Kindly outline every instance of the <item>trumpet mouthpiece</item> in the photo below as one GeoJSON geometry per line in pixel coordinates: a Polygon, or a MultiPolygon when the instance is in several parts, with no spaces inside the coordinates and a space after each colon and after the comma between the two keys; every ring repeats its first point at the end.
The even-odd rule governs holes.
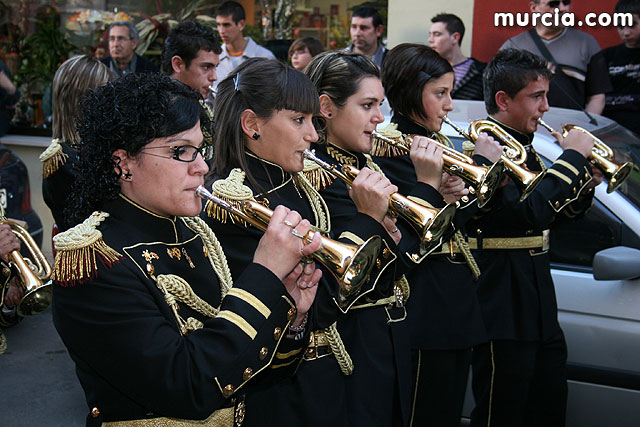
{"type": "Polygon", "coordinates": [[[200,185],[196,188],[195,192],[196,196],[197,196],[204,199],[209,199],[213,197],[213,196],[204,186],[200,185]]]}

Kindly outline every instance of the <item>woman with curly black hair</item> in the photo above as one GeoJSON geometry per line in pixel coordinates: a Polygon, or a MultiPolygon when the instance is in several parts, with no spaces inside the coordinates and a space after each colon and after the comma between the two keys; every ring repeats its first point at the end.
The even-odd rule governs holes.
{"type": "Polygon", "coordinates": [[[130,74],[86,94],[82,101],[78,130],[80,136],[78,173],[68,212],[80,224],[55,237],[54,291],[53,318],[56,327],[75,364],[90,410],[86,425],[143,425],[190,425],[195,419],[194,425],[233,425],[234,418],[243,416],[241,393],[259,383],[288,373],[306,344],[273,332],[295,327],[305,328],[301,325],[317,289],[312,282],[302,289],[297,286],[300,271],[294,271],[300,260],[320,247],[318,237],[306,244],[290,232],[289,224],[303,234],[310,230],[310,224],[285,207],[278,207],[243,273],[232,279],[222,247],[210,229],[198,216],[203,202],[194,194],[208,170],[203,134],[210,126],[198,93],[164,75],[130,74]]]}
{"type": "Polygon", "coordinates": [[[75,162],[77,157],[76,146],[80,141],[76,128],[78,104],[83,93],[88,89],[92,89],[103,85],[114,78],[107,66],[89,55],[77,55],[67,60],[59,67],[54,76],[52,86],[53,121],[52,126],[53,139],[49,147],[40,155],[40,159],[43,163],[43,181],[42,185],[43,199],[51,211],[56,225],[60,231],[64,231],[74,225],[64,214],[64,208],[68,202],[72,184],[76,177],[75,162]]]}

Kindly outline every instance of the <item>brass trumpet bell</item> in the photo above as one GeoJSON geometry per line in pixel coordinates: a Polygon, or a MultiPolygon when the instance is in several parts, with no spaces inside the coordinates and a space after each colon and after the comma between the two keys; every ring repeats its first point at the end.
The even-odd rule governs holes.
{"type": "MultiPolygon", "coordinates": [[[[400,216],[407,221],[420,237],[420,255],[428,254],[440,245],[444,235],[451,226],[456,209],[454,204],[449,204],[441,209],[426,206],[411,200],[397,193],[393,193],[389,200],[389,213],[394,216],[400,216]]],[[[340,167],[328,163],[319,158],[308,149],[303,152],[304,158],[311,160],[329,172],[343,181],[348,185],[352,184],[355,177],[359,174],[360,170],[350,165],[344,165],[340,167]]]]}
{"type": "Polygon", "coordinates": [[[590,132],[579,126],[568,124],[562,126],[562,134],[563,138],[567,136],[570,130],[575,129],[580,131],[590,136],[594,141],[594,146],[588,160],[599,169],[600,169],[608,182],[607,193],[612,193],[625,181],[633,170],[634,164],[631,162],[626,162],[622,164],[614,162],[614,154],[610,147],[590,132]]]}
{"type": "MultiPolygon", "coordinates": [[[[343,309],[347,308],[359,293],[361,288],[369,281],[371,272],[376,265],[377,258],[382,246],[382,239],[378,236],[373,236],[360,245],[342,243],[329,238],[321,235],[321,247],[311,256],[327,268],[338,282],[340,289],[336,298],[338,305],[343,309]]],[[[230,202],[211,194],[205,187],[199,186],[196,190],[196,195],[200,197],[211,201],[239,220],[252,225],[262,231],[266,231],[273,211],[260,203],[250,200],[246,200],[230,202]]],[[[315,232],[311,230],[302,238],[305,243],[312,242],[315,232]]]]}
{"type": "MultiPolygon", "coordinates": [[[[443,169],[449,174],[458,176],[466,183],[470,186],[470,192],[476,194],[478,206],[483,207],[491,198],[500,183],[504,166],[502,161],[497,162],[491,166],[482,166],[478,165],[468,156],[455,150],[437,141],[430,140],[443,148],[443,169]]],[[[403,135],[398,138],[392,138],[385,136],[375,130],[372,134],[372,141],[378,143],[382,142],[393,146],[400,149],[409,155],[413,138],[411,135],[403,135]]],[[[446,117],[444,120],[451,124],[446,117]]]]}
{"type": "Polygon", "coordinates": [[[475,142],[481,132],[490,132],[504,143],[505,149],[502,158],[507,173],[519,188],[521,192],[520,202],[524,201],[544,178],[545,172],[538,172],[529,170],[525,164],[527,157],[526,151],[523,145],[498,125],[490,120],[481,119],[473,121],[470,125],[469,130],[468,137],[470,141],[475,142]]]}
{"type": "Polygon", "coordinates": [[[9,225],[12,231],[21,242],[22,247],[26,247],[32,258],[23,258],[19,251],[12,251],[9,255],[9,260],[16,266],[19,281],[24,290],[24,295],[17,307],[17,314],[20,316],[27,316],[37,314],[43,311],[50,306],[52,299],[52,292],[51,281],[48,280],[51,275],[52,270],[44,255],[28,232],[22,227],[9,219],[5,219],[0,223],[9,225]]]}

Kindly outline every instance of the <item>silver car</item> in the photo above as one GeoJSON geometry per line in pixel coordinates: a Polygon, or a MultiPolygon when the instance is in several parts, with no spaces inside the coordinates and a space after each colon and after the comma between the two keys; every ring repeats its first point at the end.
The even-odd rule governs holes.
{"type": "MultiPolygon", "coordinates": [[[[637,136],[610,119],[594,115],[595,124],[581,111],[553,108],[544,115],[545,122],[556,129],[561,129],[562,124],[575,124],[590,131],[613,149],[618,162],[632,160],[636,166],[627,181],[615,192],[607,195],[605,183],[597,187],[593,206],[584,217],[571,223],[564,223],[552,232],[551,245],[552,274],[556,289],[559,311],[559,321],[565,333],[568,349],[569,392],[567,425],[571,427],[636,427],[640,425],[640,168],[640,141],[637,136]]],[[[465,130],[471,120],[487,117],[483,102],[456,100],[449,118],[465,130]]],[[[546,129],[539,127],[534,140],[534,147],[548,165],[561,154],[562,149],[546,129]]],[[[450,126],[444,124],[442,132],[449,136],[459,148],[462,140],[450,126]]],[[[473,399],[469,388],[463,416],[469,417],[473,399]]]]}

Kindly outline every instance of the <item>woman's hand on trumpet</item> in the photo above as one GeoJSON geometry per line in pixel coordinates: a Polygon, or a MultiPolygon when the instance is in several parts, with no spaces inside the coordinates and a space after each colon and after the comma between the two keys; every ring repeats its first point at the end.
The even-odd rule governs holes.
{"type": "Polygon", "coordinates": [[[482,131],[475,142],[474,155],[480,155],[484,157],[493,163],[496,163],[501,157],[505,149],[496,141],[491,137],[482,131]]]}
{"type": "Polygon", "coordinates": [[[317,284],[321,276],[321,271],[315,268],[315,262],[302,267],[301,262],[320,248],[321,242],[319,233],[315,233],[312,242],[306,242],[302,237],[306,235],[311,227],[309,221],[303,220],[297,212],[280,205],[274,211],[266,231],[259,243],[254,255],[253,261],[263,266],[271,271],[282,280],[290,296],[295,300],[299,316],[293,324],[299,324],[313,302],[317,289],[317,284]]]}
{"type": "Polygon", "coordinates": [[[462,178],[444,173],[442,177],[442,183],[438,191],[443,197],[447,203],[453,203],[457,201],[464,196],[469,195],[469,190],[465,186],[465,184],[462,178]]]}
{"type": "Polygon", "coordinates": [[[375,172],[365,166],[356,177],[353,182],[349,191],[350,196],[357,208],[358,212],[366,214],[377,220],[382,224],[389,208],[389,199],[392,194],[398,191],[397,186],[393,185],[388,179],[379,173],[375,172]]]}
{"type": "Polygon", "coordinates": [[[442,160],[443,149],[436,143],[428,138],[421,136],[415,136],[412,141],[410,156],[416,172],[417,180],[430,185],[437,190],[440,186],[442,181],[442,176],[443,158],[442,160]]]}
{"type": "Polygon", "coordinates": [[[13,251],[20,250],[20,243],[8,224],[0,224],[0,256],[4,261],[8,262],[8,254],[13,251]]]}
{"type": "Polygon", "coordinates": [[[397,226],[397,218],[387,215],[386,215],[382,223],[385,228],[396,245],[399,244],[402,237],[402,233],[397,226]]]}

